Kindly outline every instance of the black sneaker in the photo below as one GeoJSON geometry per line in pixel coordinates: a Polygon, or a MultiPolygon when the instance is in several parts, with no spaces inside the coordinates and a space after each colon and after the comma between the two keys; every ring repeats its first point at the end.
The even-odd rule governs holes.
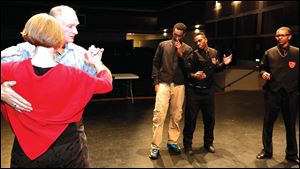
{"type": "Polygon", "coordinates": [[[192,149],[192,147],[184,147],[184,149],[185,153],[189,155],[193,155],[194,153],[192,149]]]}
{"type": "Polygon", "coordinates": [[[294,162],[298,164],[299,166],[299,158],[297,157],[286,157],[286,160],[294,162]]]}
{"type": "Polygon", "coordinates": [[[211,153],[215,153],[215,149],[213,145],[205,145],[204,147],[207,151],[211,153]]]}
{"type": "Polygon", "coordinates": [[[168,147],[169,152],[176,154],[180,154],[181,152],[181,151],[178,145],[176,144],[167,144],[167,149],[168,147]]]}
{"type": "Polygon", "coordinates": [[[270,153],[268,153],[263,150],[258,154],[257,154],[256,158],[259,159],[268,159],[272,158],[272,154],[270,153]]]}

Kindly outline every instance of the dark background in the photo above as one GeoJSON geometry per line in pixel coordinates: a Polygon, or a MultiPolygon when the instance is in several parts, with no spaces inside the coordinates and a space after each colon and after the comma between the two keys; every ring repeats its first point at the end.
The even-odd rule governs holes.
{"type": "MultiPolygon", "coordinates": [[[[209,40],[209,45],[226,54],[233,53],[234,57],[232,67],[242,67],[248,66],[248,63],[260,58],[265,50],[275,45],[274,32],[281,26],[288,26],[292,28],[293,32],[292,45],[299,47],[299,1],[244,1],[236,7],[232,5],[232,1],[218,1],[222,4],[222,8],[218,11],[214,10],[215,1],[200,2],[196,1],[97,1],[86,0],[78,1],[37,1],[32,0],[20,1],[9,0],[11,1],[1,1],[1,51],[5,48],[23,41],[19,33],[22,29],[28,19],[34,14],[42,12],[48,12],[51,7],[58,5],[66,5],[70,6],[76,10],[81,24],[78,27],[79,34],[76,36],[75,43],[86,48],[93,44],[96,46],[105,48],[103,62],[110,68],[113,73],[125,73],[130,72],[139,75],[140,79],[134,81],[134,90],[135,96],[154,96],[151,76],[152,66],[152,61],[156,48],[146,46],[137,48],[133,48],[133,41],[126,40],[126,33],[161,34],[163,29],[168,28],[170,34],[173,26],[177,22],[184,22],[188,27],[189,31],[194,31],[194,24],[202,24],[201,29],[205,31],[209,40]]],[[[113,96],[124,93],[115,90],[104,97],[113,96]]],[[[153,42],[157,44],[164,39],[160,39],[153,42]]]]}

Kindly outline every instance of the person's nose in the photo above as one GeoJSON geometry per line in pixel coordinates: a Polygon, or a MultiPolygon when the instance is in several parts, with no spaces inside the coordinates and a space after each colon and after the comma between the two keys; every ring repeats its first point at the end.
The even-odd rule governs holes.
{"type": "Polygon", "coordinates": [[[73,32],[76,36],[78,33],[77,28],[75,27],[72,28],[72,34],[73,32]]]}

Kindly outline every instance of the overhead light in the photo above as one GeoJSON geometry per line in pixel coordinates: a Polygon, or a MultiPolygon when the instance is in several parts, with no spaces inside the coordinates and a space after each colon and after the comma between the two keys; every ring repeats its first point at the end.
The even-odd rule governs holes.
{"type": "Polygon", "coordinates": [[[194,26],[196,29],[200,28],[200,26],[202,25],[198,24],[194,26]]]}
{"type": "Polygon", "coordinates": [[[222,7],[221,3],[217,1],[215,3],[215,10],[220,10],[222,7]]]}
{"type": "Polygon", "coordinates": [[[233,1],[232,4],[232,5],[236,6],[238,5],[243,1],[233,1]]]}
{"type": "Polygon", "coordinates": [[[166,37],[167,37],[167,30],[169,29],[163,29],[163,33],[164,31],[163,36],[166,37]]]}

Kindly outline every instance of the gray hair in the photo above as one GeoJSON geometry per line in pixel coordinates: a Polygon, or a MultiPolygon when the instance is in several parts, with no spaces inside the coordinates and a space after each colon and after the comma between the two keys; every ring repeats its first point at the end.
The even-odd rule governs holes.
{"type": "Polygon", "coordinates": [[[72,11],[75,13],[77,12],[72,8],[68,6],[64,5],[58,5],[60,6],[56,6],[52,8],[51,9],[49,13],[49,15],[50,15],[54,17],[61,16],[63,12],[67,10],[72,11]]]}

